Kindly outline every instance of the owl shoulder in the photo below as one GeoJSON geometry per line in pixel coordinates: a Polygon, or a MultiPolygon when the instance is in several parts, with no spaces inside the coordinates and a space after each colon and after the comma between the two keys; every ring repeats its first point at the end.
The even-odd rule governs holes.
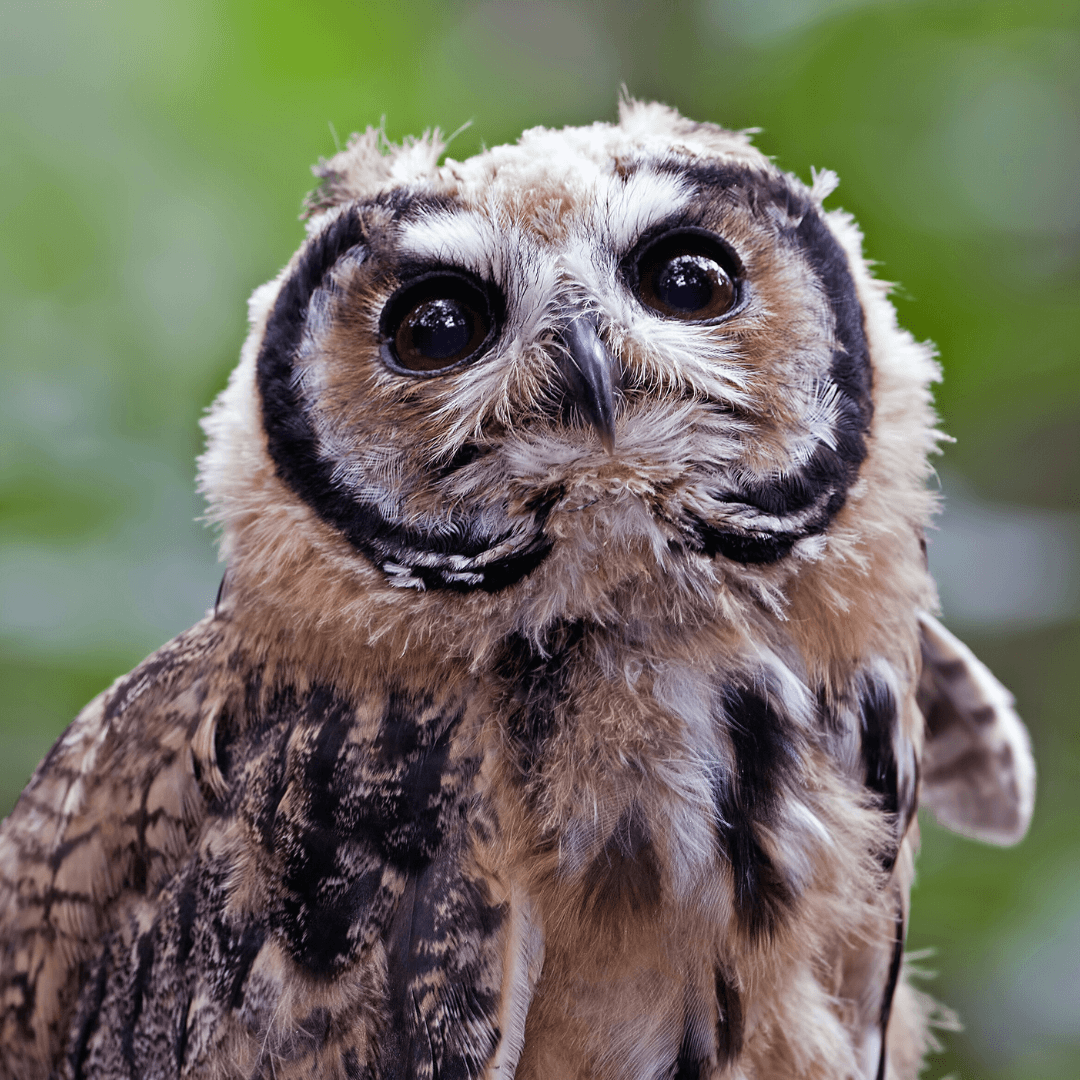
{"type": "Polygon", "coordinates": [[[157,651],[89,703],[55,743],[0,829],[0,1058],[9,1076],[47,1076],[62,1045],[66,1018],[78,994],[79,972],[107,929],[115,901],[125,892],[147,894],[168,877],[189,854],[205,814],[213,782],[205,764],[218,708],[228,695],[229,659],[225,624],[211,615],[157,651]]]}

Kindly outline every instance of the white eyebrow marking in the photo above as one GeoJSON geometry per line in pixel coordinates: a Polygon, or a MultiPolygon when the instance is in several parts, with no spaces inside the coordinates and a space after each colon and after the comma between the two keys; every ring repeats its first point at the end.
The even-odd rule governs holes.
{"type": "Polygon", "coordinates": [[[488,217],[472,209],[426,211],[402,226],[399,236],[399,247],[402,252],[417,259],[461,267],[485,278],[491,276],[499,252],[499,241],[493,221],[488,217]]]}
{"type": "MultiPolygon", "coordinates": [[[[651,227],[682,210],[695,194],[682,177],[643,169],[624,178],[612,173],[591,169],[587,181],[578,185],[579,222],[594,241],[612,252],[626,252],[651,227]]],[[[471,209],[443,209],[426,211],[402,225],[398,240],[402,251],[416,258],[459,266],[486,277],[506,256],[507,231],[496,224],[500,216],[496,206],[487,212],[471,209]]]]}
{"type": "Polygon", "coordinates": [[[625,180],[615,175],[606,178],[607,192],[598,191],[593,210],[593,228],[605,237],[610,251],[618,254],[625,253],[651,228],[684,208],[695,194],[682,177],[640,169],[625,180]]]}

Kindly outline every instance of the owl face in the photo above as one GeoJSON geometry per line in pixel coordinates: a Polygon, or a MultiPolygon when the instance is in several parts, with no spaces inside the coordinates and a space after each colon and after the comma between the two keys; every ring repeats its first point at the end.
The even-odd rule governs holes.
{"type": "Polygon", "coordinates": [[[625,109],[620,125],[526,133],[518,144],[438,166],[439,144],[423,141],[383,155],[371,132],[324,166],[305,247],[253,304],[253,334],[234,389],[211,420],[205,487],[234,535],[255,529],[266,551],[268,488],[305,510],[289,522],[287,545],[298,545],[298,527],[316,549],[335,552],[334,577],[361,575],[367,588],[496,596],[514,589],[519,609],[542,596],[545,617],[568,616],[620,593],[707,596],[717,589],[774,591],[800,564],[817,559],[866,457],[873,413],[870,347],[848,253],[821,210],[819,195],[776,169],[740,135],[686,121],[658,105],[625,109]],[[257,496],[237,488],[236,446],[262,443],[257,496]],[[241,414],[251,380],[257,389],[258,413],[241,414]]]}

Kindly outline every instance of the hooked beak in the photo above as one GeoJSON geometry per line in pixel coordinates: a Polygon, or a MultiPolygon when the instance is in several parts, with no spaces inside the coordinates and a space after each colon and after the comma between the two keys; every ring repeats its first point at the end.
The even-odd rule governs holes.
{"type": "Polygon", "coordinates": [[[609,454],[613,452],[615,443],[615,383],[617,364],[599,337],[596,321],[589,315],[582,313],[575,316],[562,331],[560,338],[563,347],[558,354],[558,363],[568,394],[566,404],[575,407],[598,434],[604,448],[609,454]]]}

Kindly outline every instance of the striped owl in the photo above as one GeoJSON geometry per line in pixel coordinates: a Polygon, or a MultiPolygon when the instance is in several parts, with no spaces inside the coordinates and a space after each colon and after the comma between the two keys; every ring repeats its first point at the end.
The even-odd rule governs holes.
{"type": "Polygon", "coordinates": [[[201,478],[228,565],[214,609],[88,705],[47,755],[0,833],[0,1071],[11,1080],[157,1078],[316,1080],[898,1080],[915,1077],[928,1042],[928,1001],[908,985],[903,954],[920,800],[951,828],[998,844],[1019,840],[1031,814],[1034,774],[1026,733],[1000,683],[937,621],[923,535],[934,506],[927,457],[938,441],[928,386],[939,374],[930,350],[898,328],[885,285],[872,279],[851,217],[821,205],[836,178],[818,173],[811,188],[779,170],[741,134],[689,121],[664,106],[626,101],[617,124],[526,132],[517,143],[444,164],[437,135],[390,146],[372,130],[319,168],[303,245],[277,278],[254,293],[240,364],[207,419],[201,478]]]}

